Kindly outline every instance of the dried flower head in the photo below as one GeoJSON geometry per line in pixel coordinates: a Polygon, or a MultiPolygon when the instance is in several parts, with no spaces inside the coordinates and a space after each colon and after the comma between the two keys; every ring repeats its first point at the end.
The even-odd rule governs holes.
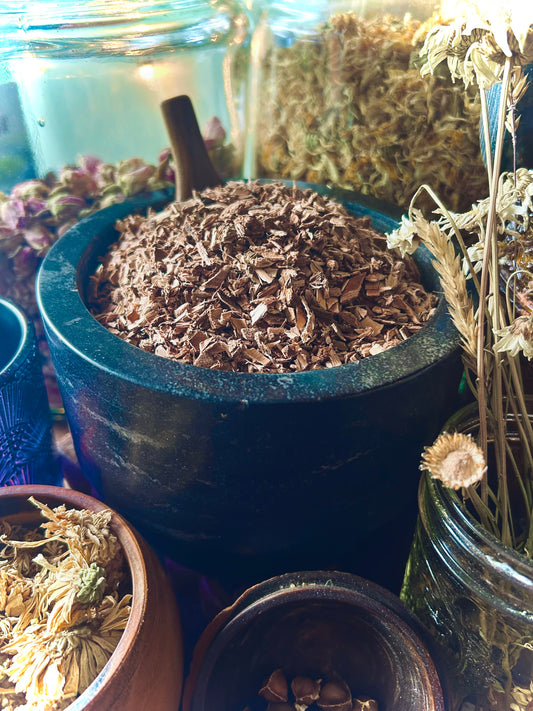
{"type": "Polygon", "coordinates": [[[511,356],[516,356],[520,351],[530,361],[533,357],[533,314],[530,314],[517,317],[510,325],[494,331],[494,335],[498,338],[494,345],[494,350],[498,352],[508,351],[511,356]]]}
{"type": "Polygon", "coordinates": [[[35,711],[58,711],[64,708],[95,679],[116,647],[129,618],[131,594],[119,595],[117,586],[124,577],[122,551],[116,538],[109,529],[111,511],[68,510],[64,505],[54,508],[30,499],[48,520],[40,526],[44,531],[0,520],[0,539],[3,545],[0,557],[0,668],[2,708],[8,711],[31,709],[35,711]]]}
{"type": "Polygon", "coordinates": [[[430,447],[426,447],[422,456],[421,469],[429,471],[432,477],[439,480],[446,486],[455,490],[473,485],[482,479],[486,471],[486,464],[483,453],[471,436],[455,432],[454,434],[442,433],[430,447]]]}
{"type": "Polygon", "coordinates": [[[532,43],[533,6],[520,0],[507,0],[506,4],[498,0],[463,0],[459,7],[458,16],[452,24],[435,26],[428,34],[420,54],[426,62],[422,69],[422,74],[434,73],[435,68],[446,59],[452,79],[461,79],[466,86],[476,83],[481,87],[488,88],[501,80],[506,58],[511,58],[514,66],[521,66],[531,61],[532,43]]]}
{"type": "Polygon", "coordinates": [[[387,235],[387,247],[390,249],[398,249],[402,257],[408,254],[413,254],[421,243],[414,224],[406,215],[402,215],[400,226],[398,228],[387,235]]]}

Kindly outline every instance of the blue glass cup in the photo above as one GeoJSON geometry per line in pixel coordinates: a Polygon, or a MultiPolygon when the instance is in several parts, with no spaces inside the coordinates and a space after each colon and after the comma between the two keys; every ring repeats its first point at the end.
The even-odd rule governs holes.
{"type": "Polygon", "coordinates": [[[35,483],[57,485],[61,482],[58,465],[53,453],[51,429],[51,416],[41,366],[41,357],[37,345],[33,324],[19,307],[5,298],[0,298],[0,485],[25,484],[35,483]]]}

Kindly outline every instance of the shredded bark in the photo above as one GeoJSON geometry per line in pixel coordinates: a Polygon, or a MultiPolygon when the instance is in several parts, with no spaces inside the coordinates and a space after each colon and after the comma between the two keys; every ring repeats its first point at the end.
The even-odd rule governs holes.
{"type": "Polygon", "coordinates": [[[202,367],[235,371],[276,373],[333,367],[356,361],[395,346],[420,329],[434,313],[437,297],[423,288],[415,261],[386,248],[386,238],[372,229],[370,218],[355,218],[343,205],[311,190],[283,184],[233,181],[222,187],[208,188],[182,203],[171,203],[164,211],[144,217],[132,214],[117,225],[121,237],[114,243],[91,278],[89,306],[94,316],[110,331],[135,346],[164,357],[202,367]]]}

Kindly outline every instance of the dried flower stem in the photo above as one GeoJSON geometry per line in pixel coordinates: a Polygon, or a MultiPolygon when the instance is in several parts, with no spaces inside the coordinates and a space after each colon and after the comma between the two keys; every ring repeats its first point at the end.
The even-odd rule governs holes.
{"type": "Polygon", "coordinates": [[[492,193],[493,168],[492,163],[492,142],[490,132],[490,125],[487,100],[487,93],[484,87],[480,87],[481,111],[481,117],[485,149],[485,159],[487,171],[489,187],[489,193],[492,193]]]}
{"type": "MultiPolygon", "coordinates": [[[[485,240],[488,247],[485,251],[482,265],[478,331],[477,374],[478,372],[478,397],[481,447],[487,458],[488,448],[487,407],[487,389],[484,348],[486,333],[485,309],[490,305],[491,313],[492,329],[500,329],[498,245],[496,223],[498,188],[498,179],[500,174],[507,104],[506,98],[509,90],[511,77],[511,63],[508,57],[504,66],[495,150],[492,172],[490,198],[485,240]],[[487,301],[489,278],[489,272],[492,280],[491,299],[488,305],[487,301]]],[[[503,402],[501,372],[501,355],[496,351],[490,350],[494,360],[493,367],[492,408],[496,415],[495,422],[498,431],[495,440],[495,455],[497,459],[498,487],[501,493],[502,515],[502,540],[507,546],[511,544],[509,529],[509,507],[505,451],[501,444],[505,439],[505,421],[503,415],[503,402]]]]}

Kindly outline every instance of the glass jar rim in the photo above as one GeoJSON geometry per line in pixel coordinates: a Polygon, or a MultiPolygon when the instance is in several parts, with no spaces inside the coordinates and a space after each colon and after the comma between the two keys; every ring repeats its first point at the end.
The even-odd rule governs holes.
{"type": "Polygon", "coordinates": [[[76,0],[56,0],[52,3],[45,0],[21,3],[16,0],[7,0],[0,4],[0,31],[3,39],[0,45],[0,60],[15,57],[22,52],[31,52],[32,56],[55,56],[65,58],[65,49],[75,54],[74,58],[96,54],[123,54],[144,56],[154,51],[168,48],[174,50],[186,46],[240,42],[248,30],[248,16],[237,0],[228,0],[223,3],[193,0],[94,0],[87,2],[76,0]]]}

